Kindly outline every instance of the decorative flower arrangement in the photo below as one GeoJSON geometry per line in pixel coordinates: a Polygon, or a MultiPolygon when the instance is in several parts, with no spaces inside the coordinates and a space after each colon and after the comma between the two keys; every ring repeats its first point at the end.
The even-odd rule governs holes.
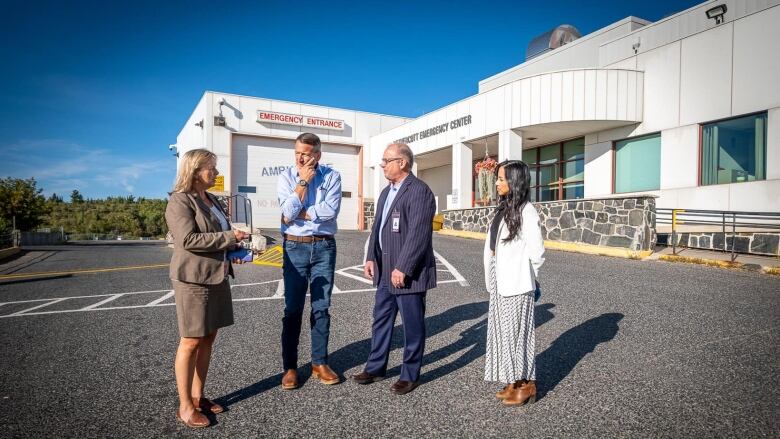
{"type": "Polygon", "coordinates": [[[485,159],[476,163],[475,168],[475,173],[477,178],[476,191],[476,200],[478,204],[485,205],[490,205],[497,201],[497,197],[495,185],[495,171],[498,165],[497,161],[487,155],[486,155],[485,159]]]}

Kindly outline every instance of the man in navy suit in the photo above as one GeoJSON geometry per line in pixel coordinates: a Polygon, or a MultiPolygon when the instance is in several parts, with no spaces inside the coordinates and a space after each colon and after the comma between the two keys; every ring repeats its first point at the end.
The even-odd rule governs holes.
{"type": "Polygon", "coordinates": [[[376,208],[377,215],[369,240],[364,273],[367,278],[371,278],[377,288],[373,316],[371,352],[363,372],[353,376],[353,380],[360,384],[368,384],[383,379],[386,372],[392,334],[396,316],[400,310],[405,338],[403,363],[399,380],[390,387],[391,392],[401,395],[411,392],[417,387],[423,358],[426,334],[425,323],[425,302],[427,290],[436,287],[436,265],[432,244],[432,221],[436,210],[434,194],[426,184],[411,174],[414,158],[408,144],[396,143],[388,146],[383,155],[381,166],[390,184],[382,191],[376,208]]]}

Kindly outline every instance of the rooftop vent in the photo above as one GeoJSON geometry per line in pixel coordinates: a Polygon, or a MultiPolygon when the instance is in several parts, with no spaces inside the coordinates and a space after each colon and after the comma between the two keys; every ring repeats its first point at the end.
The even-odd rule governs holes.
{"type": "Polygon", "coordinates": [[[527,48],[526,53],[526,60],[529,60],[544,53],[562,46],[575,40],[581,37],[580,33],[574,26],[563,24],[544,33],[532,39],[527,48]]]}

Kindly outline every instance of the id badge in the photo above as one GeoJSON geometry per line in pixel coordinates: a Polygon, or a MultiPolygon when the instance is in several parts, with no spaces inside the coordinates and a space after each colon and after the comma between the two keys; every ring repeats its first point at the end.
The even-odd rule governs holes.
{"type": "Polygon", "coordinates": [[[400,231],[400,212],[396,210],[392,212],[391,218],[392,222],[392,226],[391,231],[395,233],[399,233],[400,231]]]}

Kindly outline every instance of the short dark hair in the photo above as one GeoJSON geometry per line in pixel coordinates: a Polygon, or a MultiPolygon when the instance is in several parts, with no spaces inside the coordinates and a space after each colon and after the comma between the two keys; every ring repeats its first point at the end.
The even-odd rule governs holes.
{"type": "Polygon", "coordinates": [[[313,146],[315,152],[320,152],[321,148],[321,142],[320,138],[316,135],[312,133],[301,133],[296,139],[296,143],[298,142],[309,145],[313,146]]]}

